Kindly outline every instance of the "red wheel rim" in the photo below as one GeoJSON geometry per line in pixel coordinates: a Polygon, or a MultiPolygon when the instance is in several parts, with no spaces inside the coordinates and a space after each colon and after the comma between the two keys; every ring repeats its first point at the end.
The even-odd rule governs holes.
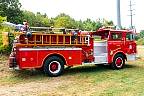
{"type": "Polygon", "coordinates": [[[118,57],[115,62],[115,63],[117,67],[121,67],[123,63],[123,61],[121,57],[118,57]]]}
{"type": "Polygon", "coordinates": [[[53,72],[57,70],[58,70],[58,64],[56,62],[52,62],[54,63],[51,63],[50,68],[51,71],[53,72]]]}
{"type": "Polygon", "coordinates": [[[59,62],[57,61],[52,61],[49,65],[49,70],[52,74],[56,74],[60,72],[61,68],[61,66],[59,62]]]}

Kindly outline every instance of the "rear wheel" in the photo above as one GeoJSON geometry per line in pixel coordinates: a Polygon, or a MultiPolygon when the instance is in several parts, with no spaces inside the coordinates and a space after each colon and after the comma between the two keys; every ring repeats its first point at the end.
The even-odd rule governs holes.
{"type": "Polygon", "coordinates": [[[44,72],[48,75],[54,77],[58,76],[62,74],[64,70],[64,61],[60,58],[56,56],[51,56],[53,57],[49,57],[45,62],[44,67],[44,72]]]}
{"type": "Polygon", "coordinates": [[[125,58],[122,56],[124,55],[118,54],[114,57],[112,64],[111,65],[112,69],[122,69],[124,67],[125,63],[125,58]]]}

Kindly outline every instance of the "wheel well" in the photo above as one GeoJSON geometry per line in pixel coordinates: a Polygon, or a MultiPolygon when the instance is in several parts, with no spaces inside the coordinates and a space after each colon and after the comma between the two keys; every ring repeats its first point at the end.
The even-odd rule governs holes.
{"type": "Polygon", "coordinates": [[[64,65],[66,65],[66,61],[63,56],[62,56],[58,54],[50,54],[52,55],[48,55],[45,59],[43,63],[43,66],[45,62],[49,57],[56,56],[60,58],[64,61],[64,65]]]}
{"type": "Polygon", "coordinates": [[[125,54],[121,52],[119,52],[115,54],[115,56],[119,54],[123,55],[123,56],[127,61],[127,58],[125,54]]]}

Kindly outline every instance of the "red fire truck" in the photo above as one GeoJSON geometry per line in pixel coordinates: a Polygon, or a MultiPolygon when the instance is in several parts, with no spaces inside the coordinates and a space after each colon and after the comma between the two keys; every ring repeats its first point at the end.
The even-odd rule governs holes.
{"type": "Polygon", "coordinates": [[[40,32],[32,32],[32,34],[28,34],[23,32],[17,33],[16,32],[17,37],[14,41],[13,48],[12,52],[9,58],[9,66],[10,68],[29,69],[42,69],[47,75],[52,76],[57,76],[61,75],[64,71],[64,66],[66,66],[70,67],[79,65],[96,64],[105,64],[109,65],[114,69],[120,69],[124,67],[126,59],[127,60],[135,60],[136,58],[136,44],[134,38],[134,34],[132,31],[126,30],[101,29],[100,29],[98,31],[94,32],[89,32],[74,30],[69,33],[63,32],[65,33],[60,33],[52,32],[54,33],[40,32]]]}

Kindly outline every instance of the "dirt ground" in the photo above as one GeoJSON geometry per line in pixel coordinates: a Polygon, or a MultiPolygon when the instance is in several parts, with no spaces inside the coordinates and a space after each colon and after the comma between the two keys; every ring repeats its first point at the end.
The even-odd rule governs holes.
{"type": "Polygon", "coordinates": [[[59,94],[54,93],[57,92],[52,90],[54,90],[60,86],[69,84],[73,82],[74,81],[69,80],[65,80],[67,79],[65,78],[62,79],[61,77],[51,78],[46,76],[42,73],[38,71],[30,70],[17,71],[9,70],[8,67],[7,62],[8,56],[2,56],[0,62],[0,92],[0,96],[37,96],[35,95],[41,96],[45,95],[45,93],[50,96],[50,95],[54,96],[59,94]]]}

